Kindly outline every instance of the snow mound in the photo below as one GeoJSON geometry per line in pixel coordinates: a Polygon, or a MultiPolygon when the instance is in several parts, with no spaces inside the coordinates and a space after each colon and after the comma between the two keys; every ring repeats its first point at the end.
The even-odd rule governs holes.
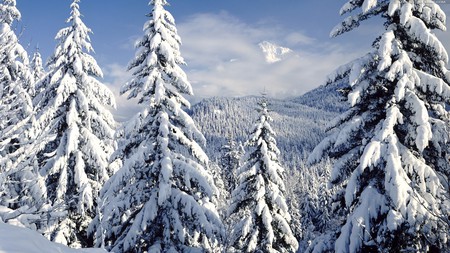
{"type": "Polygon", "coordinates": [[[270,42],[266,41],[262,41],[264,42],[259,43],[259,46],[262,50],[265,56],[266,62],[269,63],[273,63],[281,61],[283,59],[282,57],[292,52],[292,50],[288,48],[279,46],[270,42]]]}
{"type": "Polygon", "coordinates": [[[18,227],[0,222],[0,253],[46,253],[106,253],[106,251],[99,249],[71,249],[61,244],[57,244],[49,241],[41,235],[31,230],[24,228],[18,227]]]}

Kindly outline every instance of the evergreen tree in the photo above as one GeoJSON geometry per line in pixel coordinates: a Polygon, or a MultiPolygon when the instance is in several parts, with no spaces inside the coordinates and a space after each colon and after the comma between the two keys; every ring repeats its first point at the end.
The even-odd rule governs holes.
{"type": "Polygon", "coordinates": [[[20,147],[27,141],[25,137],[24,133],[28,127],[32,114],[32,104],[31,99],[26,89],[30,85],[31,79],[30,73],[28,67],[28,57],[26,52],[20,44],[12,26],[14,22],[20,19],[21,15],[16,6],[16,0],[2,0],[0,3],[0,205],[4,205],[13,208],[17,208],[19,195],[21,191],[21,172],[10,166],[22,156],[22,150],[20,147]]]}
{"type": "Polygon", "coordinates": [[[33,84],[31,87],[32,90],[28,92],[34,96],[36,92],[35,89],[35,85],[39,82],[45,77],[46,73],[44,67],[43,68],[42,58],[38,48],[37,47],[35,52],[36,53],[34,53],[30,63],[30,69],[32,76],[32,80],[33,84]]]}
{"type": "Polygon", "coordinates": [[[184,72],[179,66],[185,63],[179,52],[180,41],[173,17],[164,7],[168,4],[166,0],[153,0],[149,2],[153,8],[148,20],[144,26],[144,36],[136,43],[137,51],[135,59],[130,62],[129,70],[133,72],[133,78],[122,88],[122,93],[129,93],[129,98],[139,97],[139,102],[146,107],[129,123],[124,132],[126,142],[117,153],[123,164],[119,170],[106,184],[100,194],[104,203],[99,216],[90,228],[96,232],[97,246],[105,245],[107,249],[116,252],[218,252],[223,231],[223,226],[212,200],[216,190],[208,165],[208,158],[198,143],[204,143],[204,139],[191,118],[183,109],[190,106],[183,94],[192,95],[192,89],[184,72]]]}
{"type": "Polygon", "coordinates": [[[230,205],[231,199],[231,193],[235,187],[237,179],[236,173],[238,169],[241,165],[241,158],[245,152],[243,147],[240,142],[238,145],[229,135],[227,143],[223,145],[220,149],[220,155],[218,164],[219,172],[218,178],[214,179],[217,187],[218,186],[220,194],[220,198],[217,205],[220,215],[224,222],[225,228],[227,233],[226,237],[228,238],[232,227],[237,220],[235,219],[229,219],[227,216],[227,212],[230,205]]]}
{"type": "Polygon", "coordinates": [[[289,224],[291,217],[289,213],[285,198],[284,170],[280,165],[278,158],[280,153],[276,145],[275,134],[270,125],[271,119],[268,112],[266,100],[260,102],[260,116],[246,145],[250,148],[243,164],[238,171],[238,184],[232,194],[232,203],[229,210],[230,218],[237,217],[239,221],[234,225],[230,241],[230,251],[243,252],[296,252],[298,247],[298,243],[292,232],[289,224]]]}
{"type": "Polygon", "coordinates": [[[222,177],[224,180],[225,188],[229,193],[235,188],[236,178],[236,173],[237,169],[241,166],[241,158],[244,152],[243,148],[239,143],[239,145],[231,138],[233,137],[228,137],[227,144],[223,145],[221,149],[220,165],[222,173],[222,177]]]}
{"type": "Polygon", "coordinates": [[[88,239],[86,230],[88,225],[96,213],[98,193],[102,185],[112,173],[108,169],[109,159],[115,145],[113,140],[115,124],[112,114],[108,111],[107,106],[115,106],[114,97],[111,91],[97,79],[103,75],[95,60],[89,53],[93,51],[89,35],[92,31],[80,20],[79,0],[73,0],[71,6],[71,15],[67,21],[69,26],[60,30],[56,37],[59,42],[48,64],[49,72],[36,86],[36,90],[40,91],[33,101],[37,109],[36,118],[29,135],[35,140],[30,164],[38,169],[44,178],[47,200],[52,206],[44,225],[44,233],[50,240],[74,247],[85,246],[91,244],[88,239]]]}
{"type": "Polygon", "coordinates": [[[362,21],[374,16],[381,16],[385,21],[385,32],[373,42],[373,50],[361,58],[341,67],[330,79],[329,83],[347,82],[349,86],[345,89],[351,108],[335,121],[336,131],[318,145],[310,157],[310,162],[318,161],[326,154],[337,159],[331,174],[331,183],[342,189],[336,196],[343,210],[347,210],[347,218],[335,243],[335,252],[433,252],[448,252],[448,226],[440,217],[448,210],[443,199],[445,194],[440,175],[448,168],[448,162],[441,168],[438,163],[447,151],[448,131],[446,106],[450,100],[450,73],[445,67],[449,57],[442,44],[432,32],[433,29],[445,30],[445,14],[434,1],[406,0],[349,0],[341,10],[341,14],[354,13],[332,31],[332,36],[336,36],[356,28],[362,21]]]}

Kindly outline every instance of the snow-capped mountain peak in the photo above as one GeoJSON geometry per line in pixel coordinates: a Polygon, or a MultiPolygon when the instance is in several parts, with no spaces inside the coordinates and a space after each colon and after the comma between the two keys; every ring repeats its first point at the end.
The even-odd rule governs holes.
{"type": "Polygon", "coordinates": [[[267,41],[262,41],[264,42],[259,43],[259,46],[262,50],[265,56],[266,62],[269,63],[274,63],[280,61],[281,61],[283,56],[292,52],[292,50],[288,48],[280,46],[277,45],[267,41]]]}

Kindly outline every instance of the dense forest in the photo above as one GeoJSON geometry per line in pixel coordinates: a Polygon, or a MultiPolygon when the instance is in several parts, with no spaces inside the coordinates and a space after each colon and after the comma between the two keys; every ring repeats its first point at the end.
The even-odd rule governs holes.
{"type": "Polygon", "coordinates": [[[192,105],[187,97],[194,94],[189,78],[183,70],[185,63],[180,51],[181,40],[166,0],[149,0],[150,10],[128,68],[132,76],[122,87],[121,94],[140,103],[140,111],[126,122],[118,123],[109,108],[119,107],[112,92],[101,80],[103,73],[93,55],[92,32],[81,19],[80,0],[72,0],[66,26],[56,34],[56,48],[45,65],[38,51],[29,54],[20,43],[14,24],[22,17],[14,0],[0,0],[0,224],[19,226],[40,234],[49,240],[75,249],[96,248],[114,252],[449,252],[450,206],[450,143],[449,127],[450,77],[448,53],[434,32],[445,29],[446,16],[437,3],[423,0],[348,0],[341,10],[341,15],[348,15],[330,34],[335,37],[357,29],[365,20],[375,17],[385,26],[382,35],[373,39],[372,49],[364,55],[340,67],[327,78],[326,84],[296,98],[282,99],[269,98],[266,94],[237,98],[211,97],[192,105]]]}

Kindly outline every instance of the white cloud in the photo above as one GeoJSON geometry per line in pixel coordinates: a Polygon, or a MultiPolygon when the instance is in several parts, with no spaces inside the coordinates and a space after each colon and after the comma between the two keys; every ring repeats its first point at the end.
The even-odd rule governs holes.
{"type": "Polygon", "coordinates": [[[137,40],[141,38],[141,35],[135,35],[128,37],[126,40],[119,45],[119,48],[123,50],[133,50],[135,49],[135,45],[137,41],[137,40]]]}
{"type": "Polygon", "coordinates": [[[131,78],[131,72],[126,71],[126,67],[116,63],[112,63],[107,65],[103,67],[103,70],[105,78],[105,84],[111,89],[115,96],[116,100],[117,108],[113,113],[117,121],[121,122],[126,120],[130,118],[134,113],[138,112],[140,107],[137,103],[137,99],[128,100],[126,95],[120,95],[120,90],[123,85],[131,78]]]}
{"type": "MultiPolygon", "coordinates": [[[[177,27],[183,43],[181,52],[188,65],[184,68],[193,86],[195,95],[191,100],[197,101],[205,97],[218,96],[234,96],[257,95],[265,90],[270,96],[282,98],[301,95],[323,83],[326,78],[335,68],[365,54],[375,38],[374,31],[381,31],[382,27],[375,21],[364,25],[353,32],[336,38],[325,41],[312,38],[300,31],[293,31],[284,29],[278,24],[273,24],[269,21],[256,24],[248,24],[226,13],[217,14],[198,14],[178,23],[177,27]],[[282,60],[269,65],[265,60],[265,56],[258,44],[264,41],[268,41],[284,47],[290,48],[293,52],[284,56],[282,60]]],[[[103,67],[106,78],[105,82],[110,86],[117,98],[118,109],[116,113],[118,120],[126,119],[139,108],[135,100],[130,101],[124,96],[119,96],[120,87],[128,81],[131,75],[126,71],[126,67],[116,63],[112,63],[103,67]]],[[[437,34],[446,47],[450,50],[450,32],[437,34]]],[[[140,34],[129,38],[123,46],[130,49],[140,34]]]]}
{"type": "Polygon", "coordinates": [[[316,41],[316,40],[305,35],[299,32],[294,32],[287,34],[285,38],[285,42],[287,43],[287,46],[304,45],[310,45],[316,41]]]}
{"type": "Polygon", "coordinates": [[[257,95],[265,90],[273,97],[287,97],[300,95],[323,83],[327,75],[340,65],[358,56],[358,52],[347,53],[340,47],[329,42],[320,42],[300,32],[287,31],[274,24],[254,25],[247,24],[225,13],[218,14],[200,14],[192,16],[184,22],[178,24],[178,29],[183,42],[182,53],[188,65],[185,69],[193,85],[194,91],[197,99],[212,96],[234,96],[257,95]],[[258,45],[263,41],[269,41],[281,46],[289,47],[294,51],[275,64],[267,64],[264,54],[258,45]]]}
{"type": "MultiPolygon", "coordinates": [[[[258,95],[265,90],[271,96],[280,98],[298,96],[314,88],[323,83],[327,75],[340,65],[362,55],[363,51],[352,48],[347,50],[332,41],[321,42],[298,31],[289,31],[277,25],[266,22],[259,24],[248,24],[226,13],[217,14],[200,14],[192,16],[183,22],[178,22],[177,27],[183,43],[181,52],[188,65],[183,67],[194,88],[195,97],[189,99],[196,101],[206,97],[217,96],[235,96],[258,95]],[[258,44],[264,41],[269,41],[283,47],[288,47],[293,51],[283,56],[281,61],[270,64],[266,62],[264,53],[258,44]]],[[[119,96],[120,87],[128,81],[131,75],[126,71],[126,67],[116,63],[112,63],[103,67],[107,83],[117,97],[118,110],[115,114],[119,120],[129,117],[130,112],[136,112],[138,108],[136,100],[128,101],[125,96],[119,96]]],[[[134,36],[128,40],[127,47],[138,38],[134,36]]]]}

